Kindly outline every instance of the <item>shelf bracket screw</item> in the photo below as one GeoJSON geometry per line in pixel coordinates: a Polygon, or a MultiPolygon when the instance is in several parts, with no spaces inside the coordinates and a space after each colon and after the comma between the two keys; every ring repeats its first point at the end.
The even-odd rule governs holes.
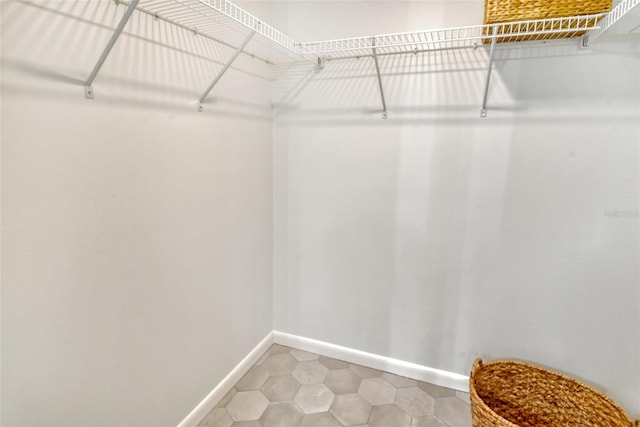
{"type": "Polygon", "coordinates": [[[91,86],[84,86],[85,98],[88,99],[94,99],[94,92],[91,86]]]}

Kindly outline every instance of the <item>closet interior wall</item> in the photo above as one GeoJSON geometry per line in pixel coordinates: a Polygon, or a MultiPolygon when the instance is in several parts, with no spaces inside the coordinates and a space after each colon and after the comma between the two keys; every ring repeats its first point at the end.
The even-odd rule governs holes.
{"type": "MultiPolygon", "coordinates": [[[[0,1],[2,21],[2,422],[2,426],[176,426],[272,329],[272,135],[270,70],[266,64],[243,55],[218,85],[204,112],[198,113],[196,100],[234,50],[136,11],[93,85],[96,99],[84,99],[83,84],[125,10],[111,1],[24,1],[0,1]]],[[[271,5],[257,1],[247,6],[268,20],[271,5]]]]}
{"type": "MultiPolygon", "coordinates": [[[[607,392],[637,417],[640,385],[640,301],[638,204],[640,192],[640,60],[637,33],[602,38],[589,49],[578,48],[576,40],[528,48],[500,48],[496,53],[488,117],[480,120],[478,104],[486,75],[487,48],[379,57],[390,119],[381,120],[377,81],[371,57],[327,62],[321,71],[311,73],[290,100],[276,112],[274,122],[275,205],[274,298],[275,329],[453,372],[466,374],[475,357],[524,359],[550,366],[580,378],[607,392]]],[[[483,1],[401,2],[275,2],[274,26],[300,40],[327,39],[474,24],[482,14],[483,1]]],[[[273,86],[276,100],[307,73],[303,65],[273,86]]]]}
{"type": "MultiPolygon", "coordinates": [[[[2,425],[177,425],[271,329],[466,375],[474,358],[524,358],[559,369],[603,389],[638,418],[640,385],[640,297],[638,199],[640,192],[640,61],[637,34],[604,38],[583,50],[574,41],[538,47],[498,49],[491,86],[489,118],[478,118],[487,70],[488,47],[379,57],[390,119],[382,120],[378,81],[371,56],[325,62],[321,68],[311,61],[275,65],[241,54],[198,113],[196,101],[235,50],[136,11],[95,82],[95,100],[83,98],[83,83],[125,10],[111,1],[0,1],[2,184],[2,425]]],[[[315,40],[479,24],[483,1],[249,1],[237,3],[296,40],[315,40]]]]}

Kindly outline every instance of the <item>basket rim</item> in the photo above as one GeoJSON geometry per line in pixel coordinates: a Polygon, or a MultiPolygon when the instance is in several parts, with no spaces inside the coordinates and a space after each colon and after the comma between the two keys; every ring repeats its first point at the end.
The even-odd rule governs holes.
{"type": "Polygon", "coordinates": [[[478,394],[475,387],[475,374],[481,369],[486,366],[499,365],[518,365],[533,369],[574,383],[584,388],[589,392],[594,394],[608,402],[628,420],[630,426],[635,426],[640,427],[640,420],[634,420],[626,413],[622,407],[605,394],[586,384],[572,377],[536,364],[524,361],[512,359],[497,359],[484,363],[481,358],[477,358],[474,362],[469,380],[469,387],[473,403],[475,397],[475,404],[479,403],[483,407],[502,420],[510,427],[521,427],[516,424],[512,423],[498,414],[490,407],[486,403],[478,394]]]}
{"type": "Polygon", "coordinates": [[[573,14],[564,16],[560,16],[551,18],[525,18],[517,17],[509,19],[503,19],[491,20],[488,16],[484,18],[483,24],[485,25],[506,24],[514,22],[520,22],[533,21],[547,19],[574,18],[573,17],[593,17],[593,19],[601,20],[603,18],[607,15],[608,11],[603,12],[587,13],[573,14]]]}
{"type": "MultiPolygon", "coordinates": [[[[484,363],[481,358],[478,358],[474,361],[469,379],[469,391],[471,396],[471,400],[472,404],[479,404],[483,409],[488,411],[494,416],[504,422],[505,426],[510,427],[520,427],[499,415],[490,407],[486,403],[478,394],[476,390],[475,383],[475,375],[479,369],[488,364],[495,363],[510,362],[509,359],[497,360],[492,361],[484,363]]],[[[511,361],[512,362],[518,362],[516,361],[511,361]]]]}

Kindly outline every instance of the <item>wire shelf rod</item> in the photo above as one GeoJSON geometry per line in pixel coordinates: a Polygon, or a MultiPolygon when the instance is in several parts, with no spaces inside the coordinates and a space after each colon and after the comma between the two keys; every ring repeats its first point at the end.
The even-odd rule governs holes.
{"type": "MultiPolygon", "coordinates": [[[[491,79],[493,64],[494,55],[497,38],[493,37],[491,41],[487,73],[485,86],[482,106],[481,111],[481,117],[485,118],[487,114],[487,100],[489,91],[489,87],[491,79]]],[[[496,32],[498,26],[494,26],[494,35],[496,32]]]]}
{"type": "Polygon", "coordinates": [[[199,105],[198,107],[199,111],[202,111],[203,107],[202,105],[204,101],[214,87],[215,86],[237,58],[249,42],[256,32],[251,31],[247,36],[241,45],[237,49],[235,53],[230,57],[218,74],[204,92],[199,99],[199,105]]]}
{"type": "Polygon", "coordinates": [[[139,1],[140,0],[132,0],[132,3],[126,9],[124,14],[98,60],[88,78],[84,83],[85,89],[85,97],[88,99],[94,99],[94,94],[91,86],[101,68],[108,57],[115,44],[119,38],[123,30],[133,13],[139,1]]]}
{"type": "Polygon", "coordinates": [[[372,53],[374,60],[377,78],[383,109],[382,119],[387,119],[388,116],[383,84],[381,79],[381,75],[376,48],[376,40],[373,38],[371,42],[372,46],[372,53]]]}

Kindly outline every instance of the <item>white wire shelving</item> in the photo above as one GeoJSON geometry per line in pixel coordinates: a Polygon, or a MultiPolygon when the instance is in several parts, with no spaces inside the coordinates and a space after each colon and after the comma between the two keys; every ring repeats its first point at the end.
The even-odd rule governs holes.
{"type": "MultiPolygon", "coordinates": [[[[298,49],[295,41],[267,23],[227,0],[140,0],[137,10],[199,34],[204,35],[225,43],[231,44],[235,47],[239,46],[239,41],[252,31],[262,39],[255,39],[268,48],[289,54],[290,58],[297,58],[298,49]]],[[[123,0],[113,0],[129,6],[130,2],[123,0]]]]}
{"type": "Polygon", "coordinates": [[[271,65],[310,61],[317,62],[320,71],[323,62],[367,56],[373,58],[381,97],[383,118],[387,118],[387,106],[378,58],[380,56],[483,47],[489,46],[486,83],[481,115],[486,116],[487,97],[496,46],[505,43],[511,46],[518,44],[530,46],[537,41],[545,41],[551,38],[577,38],[582,46],[587,46],[639,4],[640,0],[621,0],[610,12],[600,14],[448,28],[300,43],[228,0],[111,0],[127,7],[121,20],[85,83],[85,97],[92,99],[94,95],[92,84],[134,11],[145,14],[218,42],[235,50],[218,74],[199,99],[199,111],[208,94],[240,55],[249,55],[271,65]]]}
{"type": "Polygon", "coordinates": [[[125,11],[111,38],[84,84],[86,97],[93,100],[94,94],[92,84],[121,34],[134,12],[142,13],[194,33],[195,35],[205,37],[235,50],[198,100],[198,110],[203,111],[203,102],[217,83],[240,55],[248,55],[264,62],[269,65],[303,60],[299,52],[299,44],[292,39],[260,19],[227,0],[111,0],[117,5],[125,5],[125,11]]]}
{"type": "Polygon", "coordinates": [[[553,36],[576,37],[584,34],[588,31],[600,28],[598,21],[607,14],[598,14],[561,18],[554,18],[484,25],[458,27],[419,31],[320,41],[301,44],[301,55],[314,55],[326,60],[366,56],[371,56],[373,47],[377,48],[377,54],[391,54],[414,53],[437,50],[468,48],[475,48],[482,44],[490,43],[495,37],[499,43],[511,42],[545,40],[553,36]]]}
{"type": "Polygon", "coordinates": [[[601,35],[619,21],[633,9],[640,4],[640,0],[624,0],[614,7],[600,22],[598,28],[589,31],[583,38],[583,45],[586,46],[601,35]]]}
{"type": "Polygon", "coordinates": [[[257,35],[239,53],[262,61],[269,65],[293,62],[303,59],[299,53],[299,44],[289,37],[255,16],[226,0],[111,0],[117,4],[125,6],[134,10],[139,13],[144,14],[191,32],[196,35],[207,38],[230,48],[237,49],[249,34],[257,35]]]}

